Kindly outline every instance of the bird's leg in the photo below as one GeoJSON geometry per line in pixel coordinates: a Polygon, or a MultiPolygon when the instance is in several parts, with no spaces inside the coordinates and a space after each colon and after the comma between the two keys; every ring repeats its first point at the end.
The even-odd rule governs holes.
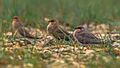
{"type": "Polygon", "coordinates": [[[35,35],[34,44],[35,46],[37,39],[37,30],[34,31],[36,31],[35,35]]]}

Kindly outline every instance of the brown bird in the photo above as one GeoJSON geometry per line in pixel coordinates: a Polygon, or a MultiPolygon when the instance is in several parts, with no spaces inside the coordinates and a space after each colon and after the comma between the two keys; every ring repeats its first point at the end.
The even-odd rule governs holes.
{"type": "Polygon", "coordinates": [[[63,39],[67,41],[68,41],[72,39],[72,34],[68,33],[65,29],[61,28],[58,21],[54,19],[51,19],[51,20],[47,18],[45,18],[45,22],[46,21],[49,23],[47,27],[47,32],[56,38],[56,39],[61,40],[59,39],[63,39]]]}
{"type": "Polygon", "coordinates": [[[74,33],[73,34],[75,41],[76,41],[80,44],[99,44],[103,43],[101,40],[94,35],[88,31],[82,26],[78,26],[77,28],[76,26],[74,33]]]}
{"type": "Polygon", "coordinates": [[[13,32],[17,32],[22,36],[28,38],[34,38],[38,39],[38,37],[36,37],[30,34],[30,33],[27,29],[26,30],[24,26],[17,16],[14,16],[13,19],[12,24],[12,28],[13,32]]]}

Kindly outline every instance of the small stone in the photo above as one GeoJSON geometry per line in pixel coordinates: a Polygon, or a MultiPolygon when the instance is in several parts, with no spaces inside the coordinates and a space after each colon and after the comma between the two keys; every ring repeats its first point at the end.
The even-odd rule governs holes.
{"type": "Polygon", "coordinates": [[[52,57],[55,59],[59,59],[60,58],[59,54],[55,53],[51,55],[53,56],[52,57]]]}
{"type": "Polygon", "coordinates": [[[47,39],[55,39],[51,36],[47,36],[47,39]]]}
{"type": "Polygon", "coordinates": [[[111,45],[114,46],[120,46],[120,43],[115,42],[111,45]]]}
{"type": "Polygon", "coordinates": [[[8,46],[13,46],[13,43],[6,43],[3,45],[8,46]]]}
{"type": "Polygon", "coordinates": [[[13,43],[14,45],[18,43],[14,41],[13,43]]]}
{"type": "Polygon", "coordinates": [[[25,63],[27,64],[24,64],[24,68],[33,68],[33,64],[29,63],[25,63]]]}
{"type": "Polygon", "coordinates": [[[95,52],[94,50],[87,50],[85,51],[86,55],[88,55],[95,52]]]}

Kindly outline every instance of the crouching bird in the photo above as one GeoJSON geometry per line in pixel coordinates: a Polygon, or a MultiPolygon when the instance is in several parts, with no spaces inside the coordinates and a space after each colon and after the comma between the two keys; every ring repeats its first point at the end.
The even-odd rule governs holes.
{"type": "Polygon", "coordinates": [[[31,34],[29,33],[31,32],[26,29],[25,28],[21,21],[20,20],[17,16],[14,16],[13,19],[12,24],[12,28],[13,32],[17,32],[22,36],[28,38],[33,38],[31,39],[35,38],[38,39],[38,37],[34,36],[31,34]]]}
{"type": "Polygon", "coordinates": [[[61,40],[65,40],[68,41],[73,40],[73,35],[67,32],[67,30],[66,30],[61,27],[60,28],[59,22],[55,19],[51,19],[51,20],[47,18],[43,19],[48,22],[47,28],[47,32],[57,39],[59,40],[63,39],[61,40]]]}
{"type": "Polygon", "coordinates": [[[78,26],[77,28],[76,26],[74,33],[73,31],[73,36],[75,40],[76,41],[80,44],[102,44],[103,43],[101,39],[98,38],[87,30],[82,26],[78,26]]]}

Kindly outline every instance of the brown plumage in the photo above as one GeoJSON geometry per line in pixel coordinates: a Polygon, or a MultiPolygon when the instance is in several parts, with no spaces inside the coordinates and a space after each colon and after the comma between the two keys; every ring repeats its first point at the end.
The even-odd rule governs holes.
{"type": "Polygon", "coordinates": [[[61,39],[66,39],[64,40],[69,41],[71,38],[72,36],[73,35],[69,33],[64,29],[60,27],[58,21],[54,19],[48,20],[50,19],[46,19],[44,20],[48,22],[47,31],[47,32],[55,37],[55,38],[60,40],[61,39]]]}
{"type": "Polygon", "coordinates": [[[83,27],[81,26],[77,26],[79,27],[76,27],[74,32],[73,35],[75,40],[80,44],[99,44],[103,43],[101,40],[94,35],[88,31],[83,27]]]}
{"type": "Polygon", "coordinates": [[[12,24],[12,28],[13,32],[17,31],[21,36],[28,38],[38,38],[36,37],[35,37],[29,33],[29,31],[25,29],[24,25],[23,25],[17,16],[14,16],[13,19],[12,24]]]}

